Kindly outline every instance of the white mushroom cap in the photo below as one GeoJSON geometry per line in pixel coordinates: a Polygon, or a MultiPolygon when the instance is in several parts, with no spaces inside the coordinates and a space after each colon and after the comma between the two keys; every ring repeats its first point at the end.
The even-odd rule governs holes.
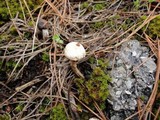
{"type": "Polygon", "coordinates": [[[100,120],[97,118],[91,118],[88,120],[100,120]]]}
{"type": "Polygon", "coordinates": [[[67,44],[64,50],[64,53],[67,58],[74,61],[77,61],[85,57],[86,53],[86,52],[83,46],[81,46],[83,45],[78,42],[71,42],[67,44]]]}

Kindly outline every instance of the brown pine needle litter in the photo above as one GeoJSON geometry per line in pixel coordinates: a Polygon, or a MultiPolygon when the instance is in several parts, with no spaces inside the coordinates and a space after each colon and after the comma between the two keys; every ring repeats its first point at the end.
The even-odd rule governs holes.
{"type": "MultiPolygon", "coordinates": [[[[0,13],[0,20],[4,16],[6,17],[4,21],[0,21],[0,114],[4,115],[8,115],[14,120],[30,120],[34,119],[39,120],[49,119],[54,120],[78,120],[82,119],[87,120],[90,118],[96,118],[100,120],[109,120],[111,107],[107,101],[98,101],[91,96],[87,87],[86,86],[88,78],[92,71],[90,68],[95,67],[98,63],[99,58],[101,59],[106,58],[110,61],[114,61],[122,44],[130,40],[135,39],[139,40],[142,44],[150,48],[150,57],[155,58],[157,62],[157,69],[155,75],[155,80],[153,90],[146,104],[141,98],[137,98],[137,110],[131,115],[124,120],[131,120],[136,116],[140,120],[148,120],[149,118],[154,120],[159,119],[160,110],[160,106],[152,107],[160,104],[158,100],[160,95],[159,86],[160,60],[160,39],[158,35],[151,35],[152,32],[148,30],[153,21],[157,19],[160,15],[160,2],[158,1],[151,2],[148,0],[137,2],[121,0],[39,0],[35,1],[31,0],[18,0],[10,7],[10,0],[0,1],[5,3],[4,12],[9,11],[5,14],[0,13]],[[87,52],[87,56],[76,64],[85,77],[83,79],[85,84],[81,85],[82,89],[78,89],[79,86],[76,83],[77,77],[72,70],[68,59],[64,55],[64,48],[66,44],[73,41],[81,43],[85,48],[87,52]],[[81,98],[80,94],[83,89],[86,96],[86,98],[81,98]],[[90,62],[91,58],[95,59],[97,63],[92,65],[90,62]],[[47,32],[47,38],[42,34],[45,29],[47,32]],[[41,21],[46,22],[43,26],[41,21]]],[[[144,63],[140,63],[130,74],[138,69],[144,63]]],[[[0,10],[3,6],[0,5],[0,10]]]]}

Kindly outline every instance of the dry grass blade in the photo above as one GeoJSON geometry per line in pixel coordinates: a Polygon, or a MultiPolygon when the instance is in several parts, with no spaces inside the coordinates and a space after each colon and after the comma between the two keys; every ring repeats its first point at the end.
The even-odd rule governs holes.
{"type": "Polygon", "coordinates": [[[154,87],[152,91],[152,94],[151,94],[149,99],[143,110],[143,111],[139,119],[140,120],[142,120],[145,114],[145,120],[147,120],[147,119],[149,112],[151,112],[153,104],[155,100],[158,88],[158,84],[160,72],[160,40],[157,40],[158,47],[157,58],[157,69],[155,78],[155,82],[154,87]]]}
{"type": "Polygon", "coordinates": [[[40,17],[43,7],[40,9],[40,12],[38,14],[37,20],[35,25],[33,38],[32,47],[32,52],[34,52],[35,46],[36,35],[38,30],[38,24],[40,17]]]}
{"type": "MultiPolygon", "coordinates": [[[[24,3],[28,11],[32,21],[34,23],[34,20],[32,14],[28,5],[26,1],[27,0],[23,0],[24,3]]],[[[35,24],[33,24],[33,25],[34,25],[35,24]]]]}
{"type": "MultiPolygon", "coordinates": [[[[19,0],[18,4],[22,10],[15,15],[12,12],[10,5],[9,0],[5,0],[11,18],[11,22],[9,22],[0,27],[0,34],[8,36],[3,38],[1,43],[1,35],[0,37],[0,58],[2,61],[3,66],[1,66],[1,60],[0,61],[0,67],[7,71],[7,77],[4,83],[0,81],[1,90],[9,91],[0,105],[0,108],[6,108],[11,106],[14,110],[9,111],[13,120],[20,119],[18,120],[37,119],[39,120],[44,119],[50,119],[58,113],[52,113],[56,107],[60,104],[64,115],[68,119],[88,119],[94,116],[101,120],[109,120],[111,116],[107,116],[114,108],[106,108],[103,103],[105,103],[107,98],[102,99],[100,98],[101,103],[96,99],[95,102],[89,92],[85,90],[83,91],[91,98],[84,100],[81,96],[81,90],[76,82],[76,77],[70,67],[68,59],[65,58],[63,52],[65,45],[69,42],[74,41],[82,43],[85,47],[87,51],[87,56],[77,63],[81,71],[83,70],[85,78],[89,76],[94,68],[91,68],[97,63],[90,63],[90,58],[92,57],[96,59],[98,65],[98,58],[112,58],[112,55],[119,52],[119,46],[133,37],[137,35],[142,28],[147,25],[158,16],[156,10],[160,4],[160,2],[156,4],[153,9],[147,8],[141,9],[135,9],[133,1],[114,0],[114,1],[103,0],[99,1],[95,0],[44,0],[37,6],[30,7],[30,2],[26,0],[19,0]],[[47,21],[47,37],[43,39],[43,28],[39,27],[40,19],[47,21]],[[62,43],[57,42],[54,38],[54,36],[58,36],[62,43]],[[11,61],[15,61],[12,67],[6,65],[11,61]],[[139,18],[141,20],[142,15],[148,16],[145,20],[139,21],[139,18]],[[16,108],[20,106],[22,109],[17,112],[16,108]],[[87,70],[89,66],[91,69],[87,70]],[[12,32],[16,34],[10,34],[12,32]],[[89,103],[91,100],[93,103],[89,103]]],[[[156,120],[160,111],[159,108],[156,115],[151,112],[157,89],[158,72],[160,71],[160,63],[158,61],[157,65],[157,69],[155,85],[150,98],[143,111],[143,103],[138,100],[138,111],[134,114],[125,119],[128,120],[138,116],[141,118],[147,117],[148,114],[153,115],[156,120]]],[[[153,53],[150,57],[156,56],[159,61],[160,59],[160,45],[159,41],[157,50],[155,43],[146,31],[142,33],[144,35],[147,42],[153,53]]],[[[133,72],[139,68],[144,63],[142,63],[130,71],[133,72]]],[[[147,7],[152,7],[150,2],[143,1],[147,7]]],[[[0,98],[4,93],[0,92],[0,98]]],[[[88,84],[86,81],[81,84],[88,84]]],[[[97,88],[95,92],[99,92],[97,88]]],[[[139,36],[144,39],[140,34],[139,36]]],[[[116,55],[114,59],[116,60],[116,55]]]]}
{"type": "Polygon", "coordinates": [[[156,114],[154,118],[154,120],[157,120],[159,116],[160,112],[160,107],[159,107],[156,114]]]}
{"type": "Polygon", "coordinates": [[[25,89],[26,88],[31,86],[37,83],[42,81],[43,80],[36,79],[34,80],[33,80],[21,86],[15,88],[16,91],[19,92],[25,89]]]}
{"type": "Polygon", "coordinates": [[[142,109],[138,111],[125,119],[126,120],[131,120],[133,117],[138,115],[142,113],[140,112],[144,111],[142,109]]]}
{"type": "Polygon", "coordinates": [[[153,15],[156,9],[160,4],[160,3],[158,3],[153,10],[147,17],[141,25],[139,26],[130,34],[129,35],[128,37],[124,39],[119,43],[114,46],[117,47],[121,45],[123,43],[127,41],[135,34],[141,29],[143,28],[141,27],[143,27],[147,24],[152,20],[156,18],[158,16],[159,16],[159,14],[157,15],[153,15]]]}
{"type": "Polygon", "coordinates": [[[149,37],[145,32],[144,34],[146,39],[145,40],[147,41],[150,48],[156,57],[157,57],[157,49],[153,42],[152,42],[149,37]]]}
{"type": "MultiPolygon", "coordinates": [[[[155,15],[153,16],[148,16],[148,18],[137,28],[126,38],[119,43],[118,43],[114,46],[117,47],[121,45],[123,43],[127,41],[135,34],[147,24],[152,20],[156,18],[156,17],[160,15],[155,15]]],[[[160,4],[160,3],[159,2],[159,4],[160,4]]]]}
{"type": "MultiPolygon", "coordinates": [[[[141,105],[142,107],[142,102],[140,98],[139,97],[137,101],[138,111],[141,111],[142,109],[141,105]]],[[[138,116],[139,114],[139,118],[141,116],[141,112],[139,112],[138,116]]]]}
{"type": "Polygon", "coordinates": [[[63,22],[65,20],[60,12],[57,8],[58,7],[54,6],[54,4],[49,0],[45,0],[47,3],[53,10],[61,19],[63,22]]]}
{"type": "Polygon", "coordinates": [[[9,90],[12,90],[2,82],[0,82],[0,86],[1,85],[5,87],[9,90]]]}
{"type": "Polygon", "coordinates": [[[96,102],[94,100],[94,105],[97,110],[101,116],[102,118],[102,120],[108,120],[108,118],[106,118],[104,114],[96,102]]]}
{"type": "Polygon", "coordinates": [[[80,103],[87,109],[94,115],[100,119],[101,120],[103,120],[103,118],[96,113],[86,105],[82,102],[75,96],[74,96],[76,100],[80,103]]]}

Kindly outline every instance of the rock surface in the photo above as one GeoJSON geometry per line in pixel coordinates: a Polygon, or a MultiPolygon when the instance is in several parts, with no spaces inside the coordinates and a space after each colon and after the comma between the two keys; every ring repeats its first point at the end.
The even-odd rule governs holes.
{"type": "Polygon", "coordinates": [[[111,66],[114,66],[111,71],[112,82],[110,86],[109,85],[110,93],[110,97],[107,101],[113,106],[113,110],[111,113],[111,120],[123,120],[134,112],[137,106],[137,99],[140,98],[145,102],[147,101],[151,93],[154,82],[154,75],[156,70],[156,66],[155,61],[153,58],[149,57],[149,48],[140,45],[140,42],[137,40],[130,40],[130,41],[123,44],[118,54],[117,54],[114,64],[112,61],[111,66]]]}

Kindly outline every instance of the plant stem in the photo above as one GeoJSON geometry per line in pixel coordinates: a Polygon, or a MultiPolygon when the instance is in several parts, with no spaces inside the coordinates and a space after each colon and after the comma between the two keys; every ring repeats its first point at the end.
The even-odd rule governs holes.
{"type": "Polygon", "coordinates": [[[79,77],[80,77],[84,79],[85,78],[83,74],[81,73],[77,67],[77,61],[72,61],[70,62],[71,66],[71,67],[75,74],[79,77]]]}

